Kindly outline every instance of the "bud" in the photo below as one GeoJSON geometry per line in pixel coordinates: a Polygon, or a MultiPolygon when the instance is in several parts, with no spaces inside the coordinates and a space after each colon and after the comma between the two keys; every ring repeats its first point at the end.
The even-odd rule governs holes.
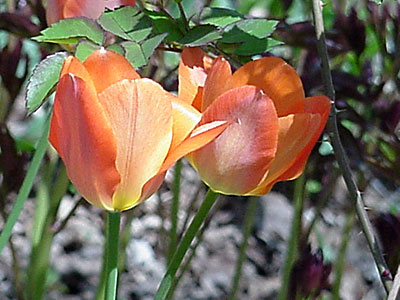
{"type": "Polygon", "coordinates": [[[329,287],[328,278],[332,269],[332,264],[324,264],[323,259],[323,254],[320,248],[314,255],[311,251],[311,247],[307,246],[302,252],[299,259],[295,264],[292,270],[290,283],[289,294],[291,300],[312,296],[313,297],[317,297],[323,289],[328,289],[329,287]]]}
{"type": "Polygon", "coordinates": [[[374,220],[374,224],[381,242],[385,259],[388,266],[392,275],[396,274],[396,269],[400,262],[400,216],[396,216],[390,213],[382,213],[379,217],[374,220]]]}

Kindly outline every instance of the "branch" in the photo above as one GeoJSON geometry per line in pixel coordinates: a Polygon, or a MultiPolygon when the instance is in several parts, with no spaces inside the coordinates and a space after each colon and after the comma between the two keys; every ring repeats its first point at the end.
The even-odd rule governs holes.
{"type": "MultiPolygon", "coordinates": [[[[392,279],[390,273],[383,256],[376,237],[364,206],[363,200],[351,173],[347,156],[341,142],[338,130],[336,116],[336,109],[333,104],[327,125],[327,129],[330,137],[337,161],[341,170],[345,182],[350,196],[356,206],[356,211],[364,234],[367,240],[370,250],[373,255],[375,263],[386,292],[388,294],[391,287],[392,279]]],[[[335,100],[335,93],[331,76],[328,57],[327,48],[325,40],[321,1],[322,0],[312,0],[314,20],[315,26],[318,50],[321,61],[322,75],[326,95],[334,102],[335,100]]]]}

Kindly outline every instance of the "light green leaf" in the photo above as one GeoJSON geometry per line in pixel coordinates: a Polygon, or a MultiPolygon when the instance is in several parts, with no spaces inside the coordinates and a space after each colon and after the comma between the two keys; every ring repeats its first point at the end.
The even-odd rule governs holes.
{"type": "Polygon", "coordinates": [[[65,52],[58,52],[48,56],[43,60],[35,67],[27,85],[26,104],[29,113],[33,112],[41,106],[58,81],[60,72],[63,65],[64,61],[68,54],[65,52]]]}
{"type": "Polygon", "coordinates": [[[132,66],[136,68],[147,64],[147,60],[142,50],[141,45],[136,42],[131,41],[129,42],[124,42],[120,44],[123,48],[125,52],[125,56],[128,61],[132,64],[132,66]]]}
{"type": "Polygon", "coordinates": [[[258,19],[248,19],[233,23],[224,28],[223,38],[222,38],[221,42],[228,43],[235,43],[248,41],[249,37],[259,38],[257,39],[263,39],[271,35],[279,21],[272,20],[258,19]]]}
{"type": "Polygon", "coordinates": [[[88,41],[81,41],[77,46],[75,53],[75,57],[76,57],[81,61],[87,60],[86,59],[87,57],[96,50],[99,49],[99,46],[88,41]]]}
{"type": "Polygon", "coordinates": [[[99,18],[98,22],[102,28],[122,38],[127,40],[139,42],[145,39],[152,31],[152,26],[151,19],[144,14],[139,11],[134,7],[130,6],[128,6],[112,11],[106,12],[99,18]]]}
{"type": "Polygon", "coordinates": [[[90,19],[83,17],[79,17],[77,18],[70,18],[61,20],[58,22],[53,24],[48,28],[42,31],[40,36],[33,37],[32,39],[39,42],[61,43],[66,44],[72,44],[76,43],[80,40],[85,39],[92,41],[96,44],[101,45],[103,41],[103,32],[96,22],[90,19]]]}
{"type": "Polygon", "coordinates": [[[237,55],[249,56],[259,54],[261,54],[271,50],[274,47],[283,43],[281,42],[271,38],[257,39],[255,38],[251,40],[250,39],[239,46],[233,53],[237,55]]]}
{"type": "Polygon", "coordinates": [[[201,16],[201,24],[207,24],[222,27],[226,26],[234,22],[244,19],[244,16],[237,12],[237,11],[225,8],[213,8],[207,7],[202,11],[201,16]]]}
{"type": "Polygon", "coordinates": [[[154,51],[157,47],[165,38],[168,34],[169,33],[164,33],[159,35],[158,35],[144,41],[141,46],[142,48],[143,53],[146,58],[147,61],[153,53],[154,51]]]}
{"type": "Polygon", "coordinates": [[[178,42],[184,45],[193,47],[196,46],[201,46],[206,45],[211,42],[215,41],[221,38],[222,37],[215,26],[209,25],[201,25],[193,28],[188,31],[188,33],[178,42]]]}

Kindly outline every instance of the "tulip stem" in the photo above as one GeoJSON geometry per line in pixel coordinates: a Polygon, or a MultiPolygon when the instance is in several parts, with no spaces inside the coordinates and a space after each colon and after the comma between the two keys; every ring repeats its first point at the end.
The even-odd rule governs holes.
{"type": "Polygon", "coordinates": [[[177,272],[181,264],[183,259],[193,240],[214,204],[217,198],[218,198],[218,194],[214,192],[210,189],[207,194],[204,200],[190,224],[177,249],[159,286],[155,296],[154,300],[164,300],[167,296],[174,280],[177,272]]]}
{"type": "Polygon", "coordinates": [[[105,296],[104,300],[115,300],[117,295],[118,275],[118,256],[119,242],[120,220],[120,212],[107,212],[106,237],[106,257],[105,255],[106,263],[106,277],[105,296]]]}
{"type": "MultiPolygon", "coordinates": [[[[340,139],[337,124],[335,104],[332,107],[327,125],[327,129],[331,140],[334,152],[350,196],[354,202],[356,207],[356,211],[364,234],[367,240],[370,250],[372,254],[382,282],[387,294],[391,288],[392,280],[391,275],[384,258],[377,239],[365,208],[363,200],[356,184],[353,178],[348,159],[340,139]]],[[[324,31],[321,0],[312,0],[315,27],[317,42],[317,46],[321,62],[322,73],[322,77],[324,84],[325,92],[332,101],[335,102],[335,93],[329,65],[329,61],[324,31]]]]}
{"type": "Polygon", "coordinates": [[[282,283],[279,292],[278,296],[278,300],[284,300],[288,299],[288,295],[290,283],[291,272],[294,264],[298,256],[299,250],[299,244],[301,233],[302,223],[303,201],[303,193],[305,182],[305,177],[304,173],[295,181],[294,192],[294,212],[291,226],[291,230],[286,254],[286,258],[284,264],[282,275],[282,283]]]}
{"type": "Polygon", "coordinates": [[[26,200],[31,190],[38,171],[43,158],[48,146],[49,118],[46,121],[41,139],[40,139],[38,144],[30,166],[20,189],[18,193],[17,199],[13,208],[1,232],[0,237],[0,254],[8,241],[11,235],[14,226],[24,206],[26,200]]]}
{"type": "Polygon", "coordinates": [[[177,238],[178,216],[179,206],[180,188],[181,176],[182,162],[180,159],[175,165],[175,169],[174,180],[172,189],[173,191],[173,195],[170,212],[170,222],[171,220],[170,237],[168,255],[168,263],[170,263],[176,248],[177,242],[177,238]]]}
{"type": "Polygon", "coordinates": [[[258,197],[250,197],[244,221],[243,230],[243,237],[242,242],[240,246],[238,259],[236,264],[235,273],[232,282],[232,287],[229,295],[227,300],[235,300],[237,291],[239,287],[240,280],[242,271],[242,267],[246,257],[246,251],[248,243],[248,240],[252,232],[254,225],[254,217],[256,210],[258,202],[258,197]]]}

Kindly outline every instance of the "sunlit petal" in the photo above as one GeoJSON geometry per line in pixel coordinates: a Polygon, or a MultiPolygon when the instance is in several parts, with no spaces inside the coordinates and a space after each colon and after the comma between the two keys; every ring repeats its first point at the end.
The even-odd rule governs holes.
{"type": "Polygon", "coordinates": [[[304,93],[301,81],[295,70],[282,59],[274,57],[266,57],[247,63],[238,69],[233,75],[231,84],[235,87],[245,85],[254,85],[262,89],[273,101],[279,117],[291,114],[304,112],[304,93]]]}
{"type": "Polygon", "coordinates": [[[135,71],[128,61],[121,55],[115,52],[103,48],[93,52],[83,63],[84,66],[90,75],[98,93],[100,93],[106,88],[115,83],[124,79],[134,80],[140,78],[139,74],[135,71]]]}
{"type": "Polygon", "coordinates": [[[117,150],[116,166],[121,178],[121,182],[114,194],[113,201],[114,208],[118,210],[124,210],[134,206],[140,201],[143,185],[158,173],[168,153],[172,138],[172,114],[171,95],[164,90],[159,84],[147,79],[140,79],[136,80],[124,80],[110,86],[99,95],[99,99],[105,110],[109,120],[116,140],[117,150]]]}
{"type": "Polygon", "coordinates": [[[267,171],[275,155],[278,135],[278,120],[272,100],[263,94],[261,90],[253,86],[243,86],[228,91],[216,99],[203,114],[202,124],[217,120],[230,122],[228,126],[221,135],[209,144],[192,154],[190,159],[204,181],[215,191],[228,194],[243,194],[256,187],[267,171]]]}
{"type": "Polygon", "coordinates": [[[55,99],[49,139],[60,155],[66,166],[69,177],[83,197],[96,206],[112,210],[112,196],[116,187],[120,181],[120,177],[115,167],[116,149],[115,140],[109,123],[104,112],[97,99],[96,90],[90,85],[86,85],[83,80],[70,74],[66,74],[60,79],[55,99]]]}

